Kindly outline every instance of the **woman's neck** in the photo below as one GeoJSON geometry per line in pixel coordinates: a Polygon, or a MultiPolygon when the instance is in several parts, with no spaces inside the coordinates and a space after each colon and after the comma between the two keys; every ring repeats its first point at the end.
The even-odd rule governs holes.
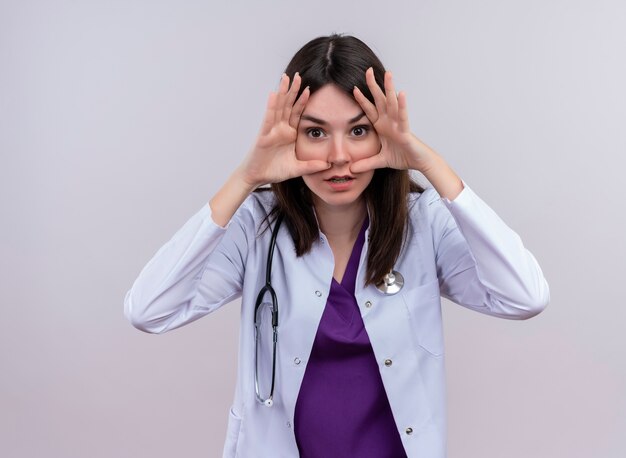
{"type": "Polygon", "coordinates": [[[362,198],[352,204],[343,206],[329,206],[322,202],[315,202],[315,211],[320,229],[326,236],[329,242],[347,243],[352,244],[358,235],[367,214],[366,201],[362,198]]]}

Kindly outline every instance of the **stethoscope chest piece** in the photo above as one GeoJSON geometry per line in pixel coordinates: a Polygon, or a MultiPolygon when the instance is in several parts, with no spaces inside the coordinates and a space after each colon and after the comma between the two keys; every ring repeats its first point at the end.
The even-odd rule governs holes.
{"type": "Polygon", "coordinates": [[[404,285],[404,277],[398,272],[393,270],[385,275],[382,282],[376,285],[377,289],[384,294],[388,295],[392,295],[397,293],[401,290],[404,285]]]}

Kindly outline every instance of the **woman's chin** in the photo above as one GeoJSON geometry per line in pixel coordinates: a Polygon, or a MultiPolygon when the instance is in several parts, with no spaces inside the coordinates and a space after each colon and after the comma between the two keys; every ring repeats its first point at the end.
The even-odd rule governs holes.
{"type": "Polygon", "coordinates": [[[352,207],[354,205],[358,205],[363,204],[364,201],[362,193],[346,191],[338,192],[321,192],[317,193],[312,190],[313,198],[313,202],[316,208],[324,207],[325,208],[340,209],[352,207]]]}

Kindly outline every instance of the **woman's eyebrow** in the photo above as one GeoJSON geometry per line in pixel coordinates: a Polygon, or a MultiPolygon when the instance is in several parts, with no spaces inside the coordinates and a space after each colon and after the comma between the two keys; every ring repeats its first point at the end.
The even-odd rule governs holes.
{"type": "Polygon", "coordinates": [[[351,124],[359,120],[366,115],[365,114],[362,110],[358,115],[352,118],[347,122],[350,124],[351,124]]]}
{"type": "MultiPolygon", "coordinates": [[[[320,125],[327,125],[327,122],[314,116],[308,115],[303,114],[302,116],[301,114],[301,119],[310,121],[320,125]]],[[[359,114],[352,118],[348,119],[348,124],[351,124],[361,119],[365,114],[362,110],[359,114]]]]}
{"type": "Polygon", "coordinates": [[[328,124],[324,121],[320,119],[310,115],[304,115],[304,114],[300,116],[302,120],[307,120],[317,124],[324,125],[328,124]]]}

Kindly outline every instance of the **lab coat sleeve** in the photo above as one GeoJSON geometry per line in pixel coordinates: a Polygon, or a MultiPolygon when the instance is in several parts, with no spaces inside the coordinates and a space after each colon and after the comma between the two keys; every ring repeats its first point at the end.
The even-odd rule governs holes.
{"type": "Polygon", "coordinates": [[[212,220],[210,205],[206,204],[181,227],[168,242],[160,248],[142,270],[129,291],[125,294],[124,307],[125,316],[137,328],[148,333],[162,333],[194,321],[240,296],[242,288],[244,269],[249,246],[248,225],[253,224],[252,207],[248,198],[224,229],[212,220]]]}
{"type": "Polygon", "coordinates": [[[434,222],[433,226],[437,271],[442,295],[459,304],[482,313],[512,319],[525,319],[537,315],[546,307],[549,301],[549,287],[540,267],[533,255],[525,248],[519,236],[501,220],[499,216],[464,183],[464,189],[453,201],[435,196],[432,201],[434,222]]]}

